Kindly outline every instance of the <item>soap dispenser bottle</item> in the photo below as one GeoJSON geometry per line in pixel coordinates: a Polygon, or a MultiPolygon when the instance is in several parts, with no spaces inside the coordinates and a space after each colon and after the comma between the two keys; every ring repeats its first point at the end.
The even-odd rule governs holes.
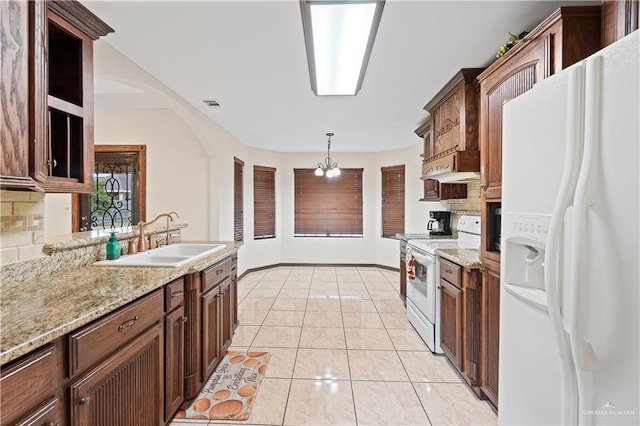
{"type": "Polygon", "coordinates": [[[120,243],[116,237],[116,232],[111,232],[109,240],[106,246],[106,256],[108,260],[114,260],[120,257],[121,250],[120,243]]]}

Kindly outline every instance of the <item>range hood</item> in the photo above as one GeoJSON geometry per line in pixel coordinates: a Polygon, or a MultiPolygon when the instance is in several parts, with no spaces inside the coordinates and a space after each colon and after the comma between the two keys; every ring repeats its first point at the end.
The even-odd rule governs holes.
{"type": "Polygon", "coordinates": [[[458,182],[462,182],[479,179],[480,152],[476,150],[471,150],[459,151],[457,146],[454,148],[425,159],[422,166],[422,179],[435,179],[442,183],[458,182]]]}
{"type": "Polygon", "coordinates": [[[479,172],[453,172],[451,173],[446,173],[435,178],[433,178],[437,180],[442,183],[466,183],[474,181],[479,180],[480,176],[479,172]]]}

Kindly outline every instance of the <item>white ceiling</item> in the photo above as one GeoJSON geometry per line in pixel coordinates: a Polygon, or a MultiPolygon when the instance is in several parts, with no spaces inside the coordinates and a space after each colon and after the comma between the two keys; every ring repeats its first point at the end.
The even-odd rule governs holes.
{"type": "MultiPolygon", "coordinates": [[[[326,147],[326,132],[333,131],[332,152],[375,152],[410,146],[419,141],[413,131],[428,116],[422,108],[461,67],[485,67],[494,60],[496,51],[508,38],[509,34],[532,28],[565,2],[545,1],[530,2],[438,1],[409,1],[387,0],[362,89],[356,97],[315,97],[310,86],[299,4],[297,0],[269,1],[102,1],[84,0],[84,4],[114,29],[104,40],[144,69],[247,145],[282,152],[322,152],[326,147]],[[223,108],[212,109],[201,103],[202,99],[218,99],[223,108]]],[[[110,105],[117,104],[131,108],[151,106],[142,94],[102,81],[97,97],[107,99],[110,105]]]]}

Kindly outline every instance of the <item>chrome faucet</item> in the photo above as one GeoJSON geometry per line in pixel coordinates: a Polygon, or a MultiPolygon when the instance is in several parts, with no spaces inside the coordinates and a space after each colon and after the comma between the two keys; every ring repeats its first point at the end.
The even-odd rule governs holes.
{"type": "Polygon", "coordinates": [[[179,218],[179,215],[173,211],[168,213],[162,213],[158,215],[152,220],[147,222],[141,221],[137,224],[139,231],[138,247],[137,252],[143,252],[147,250],[146,244],[145,242],[144,227],[152,224],[162,217],[166,217],[167,221],[166,238],[166,245],[169,245],[170,241],[169,228],[169,222],[174,220],[173,215],[175,215],[175,218],[179,218]]]}

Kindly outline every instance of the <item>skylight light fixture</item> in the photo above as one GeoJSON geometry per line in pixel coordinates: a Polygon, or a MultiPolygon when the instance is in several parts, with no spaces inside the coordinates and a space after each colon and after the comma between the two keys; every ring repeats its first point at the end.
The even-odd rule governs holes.
{"type": "Polygon", "coordinates": [[[361,88],[384,6],[385,0],[300,0],[304,33],[312,90],[317,96],[334,95],[356,95],[361,88]]]}

